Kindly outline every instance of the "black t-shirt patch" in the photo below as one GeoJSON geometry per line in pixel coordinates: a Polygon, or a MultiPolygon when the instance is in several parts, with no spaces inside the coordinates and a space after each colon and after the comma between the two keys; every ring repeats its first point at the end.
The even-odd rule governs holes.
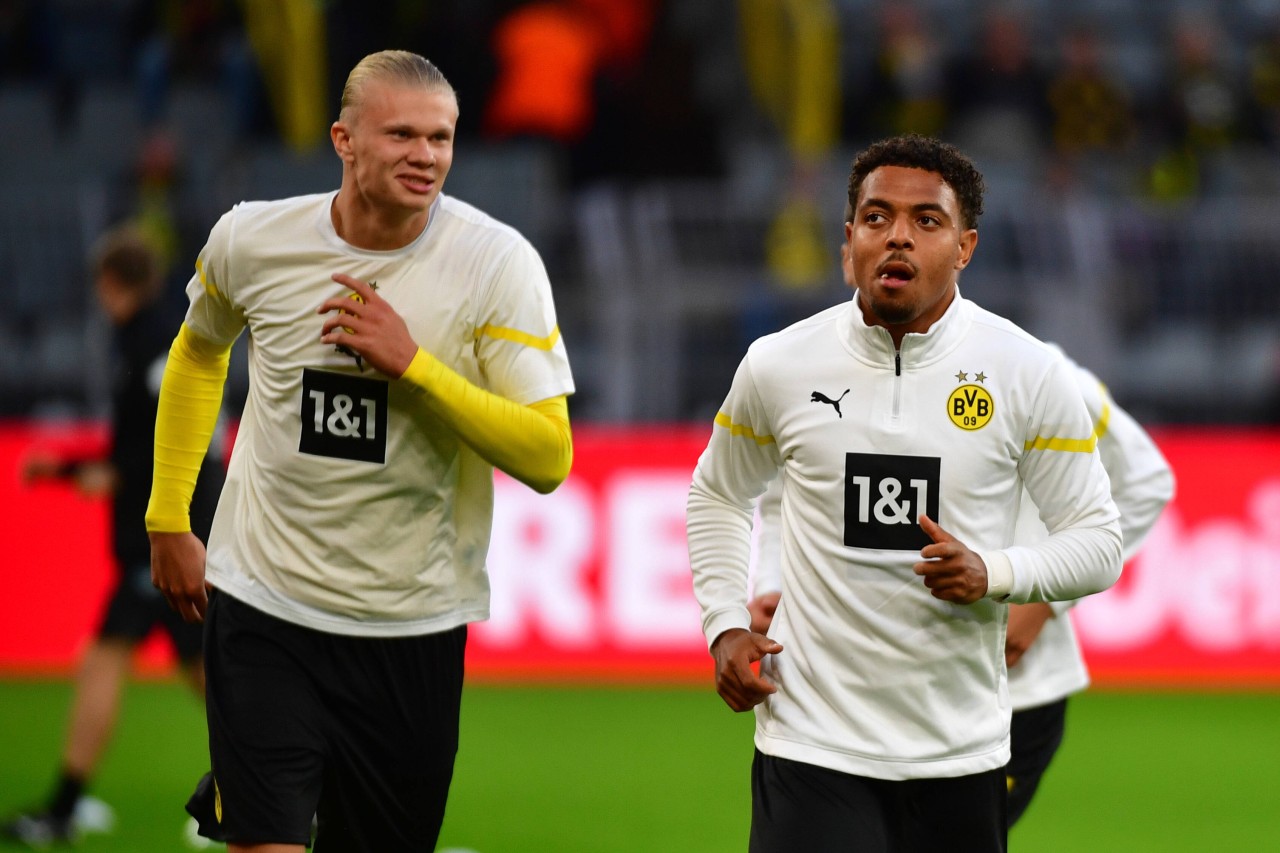
{"type": "Polygon", "coordinates": [[[934,457],[846,453],[844,545],[858,548],[896,550],[919,550],[932,542],[918,524],[919,515],[924,514],[939,522],[940,458],[934,457]]]}
{"type": "Polygon", "coordinates": [[[307,368],[303,372],[299,451],[305,454],[385,464],[388,409],[388,383],[384,380],[345,375],[307,368]]]}

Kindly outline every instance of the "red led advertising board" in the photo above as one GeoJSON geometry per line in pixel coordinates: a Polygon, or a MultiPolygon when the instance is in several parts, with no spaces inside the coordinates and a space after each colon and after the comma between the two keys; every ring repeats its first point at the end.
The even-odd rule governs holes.
{"type": "MultiPolygon", "coordinates": [[[[575,472],[556,492],[545,497],[499,475],[490,568],[493,592],[491,618],[469,633],[468,677],[496,680],[710,681],[710,669],[689,578],[683,513],[690,475],[711,427],[575,428],[575,472]]],[[[1115,588],[1085,600],[1072,613],[1096,684],[1117,686],[1280,687],[1280,430],[1163,429],[1152,431],[1178,477],[1177,497],[1115,588]]],[[[24,485],[20,480],[21,462],[29,453],[102,444],[102,430],[93,424],[48,428],[13,423],[0,428],[0,510],[5,520],[4,596],[0,596],[0,673],[68,672],[93,630],[111,575],[106,506],[63,485],[24,485]]],[[[153,641],[142,652],[142,667],[156,670],[169,664],[167,648],[153,641]]]]}

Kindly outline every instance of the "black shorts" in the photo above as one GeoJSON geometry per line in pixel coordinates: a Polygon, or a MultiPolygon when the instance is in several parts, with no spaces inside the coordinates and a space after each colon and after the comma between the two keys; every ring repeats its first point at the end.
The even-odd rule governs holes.
{"type": "Polygon", "coordinates": [[[150,567],[146,563],[123,567],[96,634],[101,639],[121,639],[134,643],[141,642],[157,626],[161,627],[168,635],[179,659],[186,664],[197,662],[201,656],[203,627],[198,623],[186,623],[169,605],[161,593],[152,585],[150,567]]]}
{"type": "Polygon", "coordinates": [[[1064,735],[1067,700],[1065,698],[1045,705],[1013,712],[1011,727],[1011,759],[1007,768],[1008,806],[1009,826],[1013,826],[1029,805],[1045,772],[1061,744],[1064,735]]]}
{"type": "Polygon", "coordinates": [[[440,830],[457,750],[466,626],[435,634],[401,638],[368,638],[329,634],[282,621],[215,590],[206,615],[207,710],[213,783],[198,791],[187,809],[201,821],[202,835],[242,844],[309,844],[313,814],[318,820],[317,851],[388,853],[433,850],[440,830]],[[209,793],[214,794],[217,827],[208,826],[209,793]]]}
{"type": "Polygon", "coordinates": [[[1004,853],[1007,849],[1004,769],[958,777],[889,781],[847,774],[801,762],[766,755],[756,750],[752,768],[752,817],[749,853],[837,853],[936,853],[941,850],[962,853],[1004,853]]]}

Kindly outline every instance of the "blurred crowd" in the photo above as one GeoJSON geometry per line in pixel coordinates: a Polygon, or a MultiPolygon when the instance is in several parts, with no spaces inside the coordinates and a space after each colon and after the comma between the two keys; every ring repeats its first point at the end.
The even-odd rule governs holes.
{"type": "MultiPolygon", "coordinates": [[[[510,172],[489,171],[510,190],[476,202],[530,233],[560,279],[580,276],[583,262],[568,233],[572,199],[601,186],[636,188],[651,182],[701,182],[727,188],[721,204],[765,209],[759,263],[773,288],[827,299],[833,278],[841,186],[851,154],[875,138],[904,131],[936,135],[961,145],[984,169],[994,198],[1064,198],[1078,192],[1143,208],[1153,221],[1123,236],[1114,252],[1144,265],[1168,263],[1172,298],[1141,292],[1120,299],[1119,311],[1168,310],[1170,316],[1199,315],[1197,268],[1164,249],[1179,242],[1188,210],[1211,199],[1268,198],[1280,189],[1280,1],[1020,0],[437,0],[0,0],[0,90],[38,91],[58,138],[88,139],[85,150],[110,150],[112,129],[87,111],[96,91],[128,91],[117,118],[138,131],[115,161],[103,156],[77,164],[110,186],[101,228],[130,218],[155,240],[182,278],[215,215],[241,197],[337,186],[327,135],[346,70],[368,52],[394,46],[422,53],[440,65],[460,94],[459,175],[475,149],[533,152],[534,160],[507,159],[510,172]],[[216,91],[219,112],[179,126],[175,91],[216,91]],[[561,206],[536,220],[528,215],[534,192],[510,183],[530,174],[529,161],[546,167],[554,193],[539,190],[542,203],[561,206]],[[250,161],[276,149],[292,156],[257,168],[274,182],[252,185],[250,161]],[[280,164],[309,162],[322,163],[290,184],[279,179],[280,164]],[[542,232],[527,223],[552,220],[542,232]]],[[[747,305],[745,326],[755,332],[787,317],[747,305]]],[[[1277,306],[1260,290],[1245,305],[1255,315],[1277,306]]],[[[565,293],[567,325],[574,326],[573,285],[565,293]]],[[[988,256],[1002,252],[994,227],[988,256]]]]}
{"type": "Polygon", "coordinates": [[[242,141],[276,138],[300,149],[324,143],[345,70],[362,55],[390,44],[422,52],[444,68],[463,98],[464,129],[484,140],[524,138],[549,142],[565,152],[568,181],[721,174],[738,137],[770,134],[802,161],[856,148],[879,136],[909,131],[942,136],[1008,155],[1045,160],[1050,181],[1088,180],[1079,163],[1097,154],[1130,165],[1129,186],[1170,201],[1214,190],[1213,155],[1237,147],[1275,151],[1280,144],[1280,1],[1150,3],[1134,0],[1064,4],[1018,0],[722,0],[693,4],[646,0],[452,0],[374,3],[341,0],[0,0],[0,85],[35,81],[46,87],[62,128],[73,133],[84,89],[128,80],[142,124],[161,129],[174,80],[221,86],[230,101],[228,120],[242,141]]]}

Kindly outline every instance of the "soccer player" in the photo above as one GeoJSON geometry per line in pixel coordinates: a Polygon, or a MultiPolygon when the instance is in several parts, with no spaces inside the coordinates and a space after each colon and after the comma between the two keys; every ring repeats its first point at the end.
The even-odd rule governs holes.
{"type": "MultiPolygon", "coordinates": [[[[203,701],[203,678],[200,626],[185,623],[150,583],[149,547],[143,523],[152,477],[152,452],[159,386],[175,319],[165,306],[162,264],[157,252],[134,228],[122,226],[104,234],[93,247],[91,263],[97,300],[114,329],[110,445],[106,458],[62,458],[40,454],[25,461],[23,473],[26,481],[67,480],[87,496],[107,496],[111,499],[112,550],[117,576],[95,637],[80,662],[57,781],[44,808],[10,818],[0,829],[0,836],[36,847],[73,840],[77,833],[75,814],[114,731],[121,702],[121,691],[137,647],[156,626],[168,634],[184,674],[203,701]]],[[[211,454],[201,470],[190,509],[197,536],[206,539],[224,474],[217,454],[211,454]]]]}
{"type": "MultiPolygon", "coordinates": [[[[1075,602],[1011,604],[1006,639],[1006,658],[1013,715],[1011,724],[1012,756],[1007,769],[1009,826],[1013,826],[1025,811],[1063,739],[1068,697],[1089,685],[1088,673],[1067,611],[1075,602]]],[[[1099,454],[1110,479],[1112,496],[1121,514],[1125,562],[1134,557],[1174,494],[1174,473],[1150,436],[1126,411],[1116,404],[1096,375],[1069,360],[1074,370],[1077,383],[1095,425],[1099,454]]],[[[1048,535],[1032,501],[1023,501],[1014,541],[1030,544],[1048,535]]]]}
{"type": "Polygon", "coordinates": [[[573,455],[566,400],[573,384],[545,270],[534,248],[516,231],[441,191],[452,161],[458,106],[454,90],[434,64],[411,52],[384,51],[363,58],[349,74],[331,137],[343,169],[337,192],[236,205],[214,226],[188,289],[190,304],[167,368],[157,426],[155,481],[148,513],[154,582],[185,618],[205,621],[211,778],[202,781],[187,808],[202,821],[202,834],[226,840],[232,853],[301,853],[317,817],[317,849],[388,852],[433,850],[441,824],[456,753],[466,625],[489,615],[486,553],[490,538],[494,466],[545,494],[566,479],[573,455]],[[250,389],[207,551],[188,533],[184,508],[192,468],[203,451],[232,341],[246,329],[250,338],[250,389]]]}
{"type": "MultiPolygon", "coordinates": [[[[1064,735],[1067,699],[1089,685],[1088,672],[1067,611],[1075,602],[1010,604],[1005,651],[1012,709],[1011,759],[1007,769],[1008,821],[1011,828],[1026,810],[1064,735]]],[[[1096,375],[1071,361],[1079,388],[1094,423],[1099,453],[1110,480],[1112,496],[1120,512],[1126,562],[1135,555],[1174,494],[1173,472],[1148,433],[1113,399],[1096,375]]],[[[747,606],[752,616],[751,631],[767,634],[780,597],[780,548],[781,480],[774,480],[760,500],[760,531],[753,597],[747,606]]],[[[1030,543],[1043,540],[1047,533],[1034,502],[1024,496],[1015,532],[1015,542],[1030,543]]]]}
{"type": "Polygon", "coordinates": [[[753,343],[739,368],[693,479],[688,502],[688,536],[693,579],[721,696],[735,712],[756,708],[751,851],[790,851],[801,838],[807,851],[1004,851],[1007,847],[1005,764],[1009,757],[1009,702],[1003,666],[1006,602],[1071,600],[1109,587],[1122,567],[1120,525],[1084,405],[1066,362],[1051,348],[960,296],[957,281],[977,247],[983,188],[982,176],[960,151],[937,140],[905,135],[878,142],[856,157],[850,175],[845,274],[855,298],[753,343]],[[781,594],[770,637],[750,632],[747,583],[753,504],[774,477],[781,477],[781,594]],[[1009,546],[1024,487],[1053,535],[1035,546],[1009,546]]]}

